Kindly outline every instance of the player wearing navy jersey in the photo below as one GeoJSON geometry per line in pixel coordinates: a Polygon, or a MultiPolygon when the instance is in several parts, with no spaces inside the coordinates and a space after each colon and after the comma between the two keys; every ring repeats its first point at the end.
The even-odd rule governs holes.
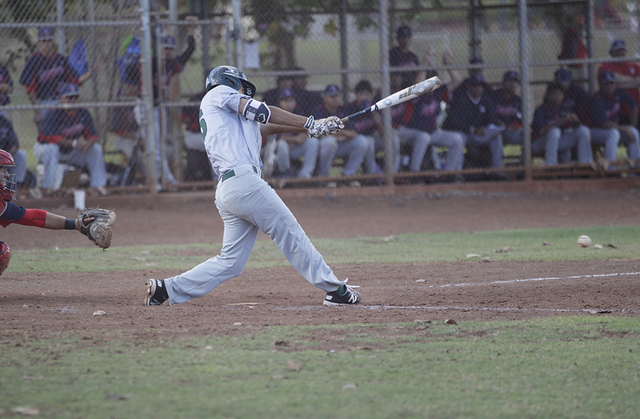
{"type": "MultiPolygon", "coordinates": [[[[282,179],[278,187],[283,187],[286,183],[286,178],[298,177],[307,179],[312,177],[317,164],[319,149],[319,139],[308,136],[306,132],[301,133],[284,133],[276,134],[275,138],[276,142],[276,155],[278,174],[282,179]],[[302,164],[300,170],[295,174],[291,167],[291,160],[298,161],[302,158],[302,164]]],[[[292,113],[298,115],[302,115],[302,110],[297,104],[295,91],[291,88],[285,88],[280,91],[278,98],[278,107],[292,113]]]]}
{"type": "MultiPolygon", "coordinates": [[[[502,167],[502,144],[501,130],[497,124],[494,103],[484,89],[484,77],[480,74],[474,74],[466,84],[466,89],[464,93],[455,94],[447,116],[442,125],[442,129],[459,132],[463,136],[470,156],[469,165],[478,166],[477,156],[479,155],[479,148],[484,146],[489,148],[491,155],[491,167],[502,167]]],[[[494,174],[498,179],[503,178],[503,174],[494,174]]]]}
{"type": "Polygon", "coordinates": [[[493,96],[495,107],[496,116],[499,124],[505,127],[504,131],[502,132],[503,144],[516,144],[523,145],[522,120],[522,98],[518,95],[519,79],[519,74],[515,71],[511,70],[504,73],[503,78],[503,86],[494,92],[493,96]]]}
{"type": "MultiPolygon", "coordinates": [[[[92,69],[81,75],[77,73],[64,56],[55,50],[54,42],[55,36],[53,30],[48,27],[41,27],[38,32],[38,50],[26,60],[25,66],[18,81],[26,88],[31,104],[46,104],[50,105],[59,103],[60,88],[63,83],[72,83],[80,85],[92,75],[92,69]]],[[[49,110],[34,110],[34,120],[39,126],[49,110]]]]}
{"type": "Polygon", "coordinates": [[[606,162],[599,162],[609,169],[615,169],[614,163],[616,158],[618,143],[627,146],[628,157],[634,166],[638,166],[640,155],[640,136],[637,128],[638,106],[630,95],[625,90],[617,88],[616,77],[613,72],[606,70],[599,74],[600,91],[595,94],[592,103],[592,117],[591,140],[593,144],[603,145],[605,149],[605,156],[606,162]],[[621,112],[623,108],[628,109],[628,124],[620,124],[621,112]]]}
{"type": "MultiPolygon", "coordinates": [[[[106,170],[102,148],[97,142],[97,136],[92,117],[88,110],[81,108],[66,108],[50,111],[43,122],[41,131],[33,150],[36,157],[44,166],[44,179],[42,184],[45,196],[53,193],[59,162],[67,163],[80,167],[85,167],[89,170],[90,178],[90,187],[94,189],[93,193],[106,194],[106,170]]],[[[79,91],[77,86],[73,84],[65,84],[62,89],[61,105],[74,104],[79,98],[79,91]]]]}
{"type": "MultiPolygon", "coordinates": [[[[385,149],[384,139],[381,132],[381,120],[380,113],[367,113],[360,117],[351,120],[347,122],[347,128],[352,130],[369,140],[370,144],[369,149],[363,160],[363,169],[366,174],[374,174],[378,172],[378,168],[375,157],[377,152],[385,149]]],[[[369,107],[374,103],[374,93],[371,83],[367,80],[362,80],[354,86],[355,100],[345,106],[345,111],[347,115],[352,114],[369,107]]],[[[392,136],[392,144],[393,154],[390,159],[384,159],[391,162],[393,169],[393,173],[398,173],[400,165],[400,139],[395,131],[392,136]]]]}
{"type": "MultiPolygon", "coordinates": [[[[342,172],[343,176],[354,176],[362,164],[365,157],[371,146],[371,142],[367,137],[360,135],[355,131],[351,129],[342,129],[340,132],[320,138],[319,160],[318,164],[317,175],[321,177],[329,177],[334,158],[341,158],[345,161],[342,172]]],[[[315,108],[312,115],[317,119],[321,119],[326,118],[332,115],[348,115],[347,111],[343,108],[342,95],[339,87],[333,83],[325,87],[323,94],[323,102],[315,108]]],[[[360,182],[352,181],[350,186],[358,186],[360,182]]]]}
{"type": "MultiPolygon", "coordinates": [[[[11,154],[4,150],[0,150],[0,224],[4,229],[11,224],[16,224],[37,227],[54,230],[60,230],[64,229],[81,231],[81,223],[79,219],[68,219],[64,217],[53,213],[38,209],[27,209],[12,202],[16,197],[17,186],[15,180],[15,175],[10,173],[9,169],[13,167],[15,163],[11,154]]],[[[11,257],[11,250],[7,244],[0,241],[0,276],[8,266],[11,257]]],[[[85,218],[84,221],[90,221],[94,218],[85,218]]]]}
{"type": "MultiPolygon", "coordinates": [[[[408,118],[405,123],[406,129],[413,130],[423,133],[430,145],[447,148],[446,161],[444,167],[445,170],[457,170],[462,169],[463,161],[464,138],[460,133],[442,129],[438,126],[438,119],[441,112],[440,102],[450,102],[452,95],[446,84],[433,91],[422,95],[408,103],[408,108],[404,116],[408,118]]],[[[427,72],[427,78],[438,75],[435,71],[427,72]]],[[[399,135],[402,137],[402,127],[399,135]]],[[[433,164],[439,164],[437,159],[433,164]]],[[[442,169],[438,165],[435,169],[442,169]]]]}
{"type": "Polygon", "coordinates": [[[546,165],[557,165],[559,156],[564,163],[570,161],[572,150],[576,150],[579,163],[592,163],[592,153],[589,129],[583,125],[576,114],[567,110],[565,106],[563,90],[558,83],[550,83],[547,88],[543,104],[535,109],[532,125],[532,155],[544,156],[546,165]]]}
{"type": "Polygon", "coordinates": [[[339,118],[331,117],[319,121],[290,113],[277,107],[267,105],[254,99],[255,86],[246,79],[245,73],[231,66],[220,66],[212,70],[206,81],[207,93],[201,102],[200,123],[206,150],[219,181],[215,202],[224,223],[223,245],[221,254],[202,263],[189,271],[168,279],[147,281],[145,305],[160,305],[169,298],[171,304],[182,303],[206,294],[226,281],[239,275],[246,265],[260,230],[268,234],[298,272],[312,284],[326,292],[325,305],[359,303],[360,295],[342,281],[338,280],[304,232],[291,212],[277,194],[261,177],[260,149],[263,136],[280,132],[291,133],[308,132],[311,137],[319,137],[338,132],[343,126],[339,118]]]}

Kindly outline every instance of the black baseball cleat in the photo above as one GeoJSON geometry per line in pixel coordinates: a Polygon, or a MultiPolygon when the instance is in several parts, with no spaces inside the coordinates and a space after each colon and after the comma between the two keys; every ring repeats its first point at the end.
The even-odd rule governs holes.
{"type": "Polygon", "coordinates": [[[146,285],[146,290],[145,305],[149,306],[153,306],[160,305],[169,298],[164,282],[164,280],[149,279],[146,285]]]}
{"type": "Polygon", "coordinates": [[[336,305],[351,304],[356,304],[360,302],[361,298],[360,294],[353,290],[356,286],[350,286],[346,284],[347,280],[345,280],[344,288],[345,290],[343,294],[340,293],[340,288],[336,291],[327,293],[323,303],[323,305],[332,306],[336,305]]]}

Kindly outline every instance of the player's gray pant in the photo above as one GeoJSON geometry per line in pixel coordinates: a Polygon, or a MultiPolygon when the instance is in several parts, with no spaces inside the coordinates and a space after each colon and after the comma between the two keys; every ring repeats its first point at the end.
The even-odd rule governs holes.
{"type": "Polygon", "coordinates": [[[603,145],[606,159],[611,162],[615,161],[617,157],[617,149],[621,139],[620,132],[614,128],[609,129],[595,128],[590,129],[591,142],[594,144],[603,145]]]}
{"type": "Polygon", "coordinates": [[[361,136],[357,136],[348,140],[338,141],[336,137],[332,136],[327,136],[320,139],[320,156],[317,175],[321,177],[326,177],[330,175],[330,171],[335,157],[342,158],[345,160],[342,173],[345,177],[355,175],[357,171],[362,164],[371,144],[369,137],[361,136]]]}
{"type": "Polygon", "coordinates": [[[72,149],[69,153],[62,153],[58,145],[50,143],[44,144],[37,142],[34,146],[33,150],[34,154],[38,161],[43,163],[44,167],[44,178],[41,186],[46,189],[52,189],[55,185],[59,163],[67,163],[79,167],[86,167],[90,175],[90,187],[94,188],[106,186],[106,169],[103,154],[102,147],[96,143],[86,152],[81,152],[76,149],[72,149]]]}
{"type": "Polygon", "coordinates": [[[570,161],[571,151],[576,148],[579,163],[590,163],[593,159],[590,131],[586,126],[582,125],[573,129],[563,131],[557,127],[550,129],[546,135],[535,140],[532,144],[532,155],[545,156],[545,165],[558,165],[558,155],[560,154],[562,162],[566,162],[570,161]]]}
{"type": "Polygon", "coordinates": [[[403,146],[410,145],[412,150],[409,166],[409,170],[413,172],[418,172],[421,170],[422,164],[430,142],[430,136],[424,131],[416,129],[408,128],[404,126],[400,126],[395,132],[400,141],[400,145],[403,146]]]}
{"type": "Polygon", "coordinates": [[[446,160],[442,168],[439,157],[435,156],[434,167],[437,169],[452,170],[459,170],[463,168],[464,155],[463,154],[465,141],[463,135],[457,132],[438,129],[429,135],[429,141],[430,145],[448,148],[446,155],[446,160]]]}
{"type": "Polygon", "coordinates": [[[630,138],[624,131],[620,131],[621,137],[619,142],[627,147],[628,157],[631,160],[636,164],[640,162],[636,161],[640,158],[640,133],[636,127],[630,126],[626,126],[632,133],[634,138],[630,138]]]}
{"type": "Polygon", "coordinates": [[[503,144],[501,130],[491,129],[486,127],[484,136],[478,136],[474,134],[470,134],[464,135],[465,139],[465,143],[468,148],[476,148],[480,146],[488,146],[492,157],[492,167],[502,167],[503,163],[502,157],[503,151],[503,144]]]}
{"type": "Polygon", "coordinates": [[[304,143],[291,145],[282,139],[278,140],[276,152],[278,168],[281,173],[285,173],[290,171],[290,161],[299,159],[304,156],[303,164],[297,176],[301,178],[311,178],[315,169],[319,150],[319,143],[318,138],[308,137],[304,143]]]}
{"type": "Polygon", "coordinates": [[[523,137],[523,132],[521,128],[519,129],[511,130],[505,129],[502,133],[503,145],[506,144],[523,145],[524,142],[523,137]]]}
{"type": "MultiPolygon", "coordinates": [[[[392,143],[393,155],[392,159],[393,169],[393,173],[398,173],[400,166],[401,161],[400,158],[400,139],[397,134],[398,133],[392,132],[392,143]]],[[[375,163],[375,154],[379,151],[384,151],[386,148],[384,143],[385,141],[382,134],[376,131],[373,136],[374,142],[373,160],[375,163]]],[[[375,171],[371,171],[367,170],[367,173],[375,173],[375,171]]],[[[389,161],[388,160],[387,156],[385,156],[385,162],[389,161]]],[[[369,162],[372,160],[368,160],[369,162]]]]}
{"type": "Polygon", "coordinates": [[[9,169],[9,173],[15,174],[15,180],[17,184],[23,183],[25,179],[27,164],[27,152],[23,149],[18,149],[13,156],[15,164],[15,167],[9,169]]]}
{"type": "Polygon", "coordinates": [[[220,183],[216,191],[216,205],[224,223],[223,246],[220,254],[184,273],[166,280],[168,294],[172,304],[185,302],[191,299],[205,295],[224,282],[239,275],[246,265],[253,249],[259,229],[269,235],[274,242],[298,272],[312,284],[326,292],[335,291],[343,282],[338,280],[309,239],[292,213],[272,188],[256,173],[251,165],[244,165],[233,169],[236,175],[220,183]]]}

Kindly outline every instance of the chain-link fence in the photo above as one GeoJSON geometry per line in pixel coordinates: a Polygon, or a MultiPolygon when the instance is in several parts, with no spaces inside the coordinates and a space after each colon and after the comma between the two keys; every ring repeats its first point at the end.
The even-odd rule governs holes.
{"type": "Polygon", "coordinates": [[[348,186],[530,178],[557,176],[628,175],[638,163],[637,115],[632,111],[638,99],[638,4],[633,2],[581,0],[529,3],[508,0],[430,2],[418,8],[414,1],[338,1],[334,2],[257,0],[242,2],[123,0],[43,0],[1,2],[0,9],[3,50],[0,90],[3,144],[15,157],[22,192],[31,190],[34,196],[59,194],[82,186],[94,193],[212,187],[217,180],[208,160],[200,132],[198,110],[206,75],[216,65],[233,64],[243,69],[257,88],[256,98],[306,116],[346,116],[420,80],[436,75],[444,82],[441,89],[381,112],[374,112],[352,120],[340,134],[315,140],[303,135],[278,135],[263,139],[264,176],[276,187],[348,186]],[[629,88],[632,100],[625,94],[598,94],[612,81],[607,69],[612,72],[617,86],[629,88]]]}

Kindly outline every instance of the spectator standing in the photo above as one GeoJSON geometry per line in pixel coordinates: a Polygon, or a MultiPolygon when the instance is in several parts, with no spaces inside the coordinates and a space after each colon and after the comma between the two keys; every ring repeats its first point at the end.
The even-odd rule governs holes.
{"type": "MultiPolygon", "coordinates": [[[[304,116],[305,115],[310,115],[313,111],[322,101],[321,94],[307,90],[308,78],[308,74],[300,74],[293,77],[292,83],[292,87],[296,95],[295,99],[304,116]]],[[[294,71],[305,71],[305,69],[297,66],[294,71]]]]}
{"type": "MultiPolygon", "coordinates": [[[[378,167],[376,161],[376,152],[385,150],[384,139],[380,130],[381,117],[379,113],[368,113],[349,121],[348,120],[346,127],[369,139],[370,143],[369,149],[363,163],[365,173],[370,174],[374,174],[378,172],[378,167]]],[[[349,115],[372,106],[374,95],[373,89],[371,83],[367,80],[363,79],[354,86],[355,100],[346,106],[346,114],[349,115]]],[[[393,169],[393,173],[398,173],[400,165],[400,140],[395,132],[392,136],[393,148],[393,154],[390,159],[385,159],[385,162],[391,161],[393,169]]]]}
{"type": "MultiPolygon", "coordinates": [[[[617,87],[625,90],[629,94],[636,104],[640,104],[640,66],[637,62],[625,61],[623,62],[614,62],[601,64],[598,70],[598,77],[605,71],[610,71],[615,75],[617,87]]],[[[626,57],[627,52],[625,40],[620,39],[615,39],[610,46],[609,53],[612,58],[619,58],[626,57]]],[[[620,113],[621,123],[628,124],[631,116],[631,108],[623,107],[620,113]]]]}
{"type": "MultiPolygon", "coordinates": [[[[165,151],[165,155],[163,156],[160,142],[162,137],[161,120],[167,121],[167,115],[165,111],[161,113],[159,104],[168,97],[166,97],[172,78],[182,72],[187,62],[195,50],[194,26],[190,24],[187,27],[187,48],[180,56],[174,56],[176,45],[175,39],[169,35],[164,36],[162,42],[162,58],[163,72],[161,75],[158,68],[158,61],[155,50],[152,59],[152,70],[154,102],[155,139],[156,143],[156,164],[158,180],[159,182],[163,173],[169,184],[175,184],[176,180],[171,171],[167,157],[173,154],[169,147],[165,151]]],[[[197,20],[197,18],[193,16],[189,16],[184,19],[190,22],[197,20]]],[[[157,189],[161,189],[160,184],[157,189]]]]}
{"type": "MultiPolygon", "coordinates": [[[[342,173],[343,176],[354,176],[362,164],[365,157],[372,146],[372,140],[366,136],[360,135],[355,130],[346,128],[337,133],[320,138],[320,157],[317,171],[317,175],[321,177],[328,177],[335,157],[344,159],[344,163],[342,173]]],[[[316,107],[312,115],[318,120],[333,115],[348,115],[347,111],[343,108],[342,95],[339,87],[334,84],[326,85],[323,95],[323,103],[316,107]]],[[[359,186],[359,182],[355,181],[350,181],[350,186],[359,186]]]]}
{"type": "MultiPolygon", "coordinates": [[[[464,84],[466,91],[454,96],[447,117],[444,122],[442,128],[446,130],[459,132],[464,137],[470,158],[468,163],[473,167],[478,165],[479,153],[479,148],[488,146],[491,154],[491,167],[502,167],[502,149],[503,145],[501,133],[502,129],[497,126],[494,103],[488,95],[484,94],[484,77],[480,74],[476,73],[464,84]]],[[[495,173],[494,177],[502,179],[505,175],[495,173]]],[[[459,165],[459,170],[463,167],[459,165]]]]}
{"type": "MultiPolygon", "coordinates": [[[[390,50],[389,55],[389,65],[392,67],[415,67],[419,66],[419,60],[416,54],[409,49],[412,38],[412,29],[408,26],[402,26],[398,28],[396,33],[397,37],[398,45],[390,50]]],[[[405,71],[403,72],[392,72],[392,78],[397,81],[391,85],[395,85],[402,89],[416,83],[417,71],[405,71]]]]}
{"type": "Polygon", "coordinates": [[[535,109],[532,126],[532,154],[544,156],[546,165],[551,166],[558,164],[558,156],[560,152],[563,163],[571,160],[571,151],[576,149],[579,163],[590,163],[593,159],[592,154],[590,133],[588,128],[582,124],[576,113],[567,110],[562,87],[557,83],[550,83],[547,88],[543,104],[535,109]]]}
{"type": "MultiPolygon", "coordinates": [[[[86,167],[90,175],[90,187],[94,190],[91,192],[103,195],[108,194],[105,188],[106,182],[106,171],[102,148],[97,142],[97,136],[93,120],[88,110],[81,108],[74,108],[66,107],[62,109],[55,109],[48,113],[42,124],[42,129],[33,150],[35,156],[44,166],[43,195],[52,196],[59,163],[63,162],[79,167],[86,167]]],[[[66,83],[61,90],[61,102],[63,106],[76,103],[80,96],[78,86],[74,84],[66,83]]]]}
{"type": "Polygon", "coordinates": [[[504,73],[502,87],[494,92],[495,110],[498,124],[505,127],[502,133],[503,144],[512,144],[523,145],[522,118],[522,100],[518,92],[520,82],[518,72],[511,70],[504,73]]]}
{"type": "MultiPolygon", "coordinates": [[[[308,136],[306,132],[299,133],[284,133],[276,134],[276,154],[278,171],[281,177],[286,178],[298,177],[307,179],[311,178],[314,172],[318,158],[319,148],[319,139],[308,136]],[[294,173],[291,167],[291,160],[299,160],[302,159],[302,165],[298,173],[294,173]]],[[[286,88],[279,91],[278,102],[278,107],[293,114],[299,115],[303,115],[301,108],[297,105],[295,91],[291,88],[286,88]]]]}
{"type": "Polygon", "coordinates": [[[607,70],[600,73],[599,78],[600,89],[595,95],[592,102],[592,117],[591,140],[593,144],[605,146],[605,161],[599,162],[605,169],[612,170],[615,166],[618,144],[622,144],[627,147],[628,157],[634,167],[639,166],[640,150],[640,135],[636,127],[638,116],[638,105],[625,90],[618,88],[616,81],[616,77],[613,72],[607,70]],[[628,124],[620,124],[620,113],[623,108],[630,109],[628,124]]]}
{"type": "MultiPolygon", "coordinates": [[[[60,102],[59,94],[62,84],[67,83],[81,85],[92,75],[92,69],[81,75],[77,73],[66,58],[55,50],[54,42],[55,36],[53,30],[49,27],[41,27],[38,31],[38,50],[26,60],[25,66],[18,81],[26,88],[31,104],[54,105],[60,102]]],[[[50,109],[35,109],[34,114],[34,122],[39,126],[50,109]]]]}

